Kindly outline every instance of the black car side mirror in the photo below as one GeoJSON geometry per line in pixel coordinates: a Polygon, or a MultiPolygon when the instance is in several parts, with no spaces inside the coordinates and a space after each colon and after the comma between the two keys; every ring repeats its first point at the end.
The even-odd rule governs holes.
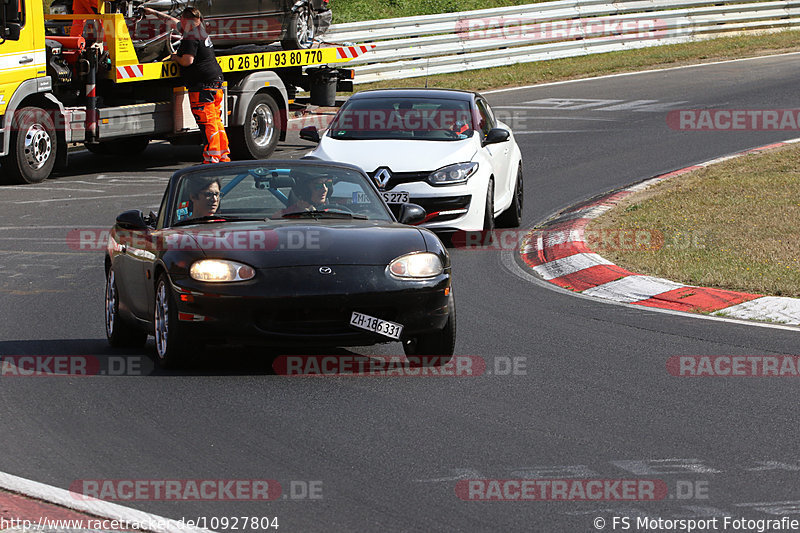
{"type": "Polygon", "coordinates": [[[320,136],[316,126],[308,126],[300,129],[299,135],[301,139],[316,143],[320,143],[320,136]]]}
{"type": "Polygon", "coordinates": [[[483,146],[505,142],[509,140],[510,136],[510,131],[500,128],[492,128],[487,134],[483,142],[483,146]]]}
{"type": "Polygon", "coordinates": [[[425,209],[418,205],[410,203],[406,203],[401,206],[398,219],[401,224],[414,225],[423,222],[427,215],[425,209]]]}
{"type": "Polygon", "coordinates": [[[140,210],[130,210],[120,214],[116,219],[116,223],[120,228],[128,230],[145,230],[149,228],[140,210]]]}

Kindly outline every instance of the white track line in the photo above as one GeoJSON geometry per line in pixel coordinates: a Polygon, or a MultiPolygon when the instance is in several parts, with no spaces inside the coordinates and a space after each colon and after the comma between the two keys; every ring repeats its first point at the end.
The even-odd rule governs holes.
{"type": "Polygon", "coordinates": [[[50,503],[103,518],[139,524],[141,530],[156,533],[214,533],[209,530],[190,527],[181,522],[100,500],[92,499],[87,500],[84,496],[75,494],[69,491],[9,474],[0,472],[0,488],[50,503]]]}
{"type": "Polygon", "coordinates": [[[490,94],[544,87],[598,80],[652,73],[665,72],[682,69],[693,68],[737,62],[763,59],[781,57],[800,54],[799,52],[786,53],[735,59],[679,66],[660,69],[653,69],[641,71],[612,74],[587,78],[583,78],[553,82],[517,87],[498,89],[487,91],[483,91],[482,94],[490,94]]]}

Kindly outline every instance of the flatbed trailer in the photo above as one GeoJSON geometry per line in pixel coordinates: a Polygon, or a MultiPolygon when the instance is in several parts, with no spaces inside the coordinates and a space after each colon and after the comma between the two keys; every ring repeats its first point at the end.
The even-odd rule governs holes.
{"type": "MultiPolygon", "coordinates": [[[[54,169],[66,168],[70,145],[82,144],[93,153],[113,155],[134,155],[144,150],[151,140],[164,139],[177,144],[199,142],[199,131],[189,106],[188,93],[180,81],[180,67],[172,61],[140,63],[123,15],[119,13],[92,15],[44,15],[42,3],[35,0],[0,0],[3,9],[0,48],[0,175],[5,182],[34,183],[46,179],[54,169]],[[45,20],[71,20],[75,19],[96,20],[105,37],[88,45],[83,38],[49,37],[45,31],[45,20]]],[[[250,46],[217,51],[217,59],[223,71],[225,95],[222,116],[229,137],[233,159],[260,159],[269,157],[279,141],[286,138],[289,110],[299,88],[310,90],[312,99],[326,99],[337,90],[352,91],[352,71],[337,67],[369,50],[368,46],[331,46],[300,50],[281,50],[274,47],[250,46]]]]}

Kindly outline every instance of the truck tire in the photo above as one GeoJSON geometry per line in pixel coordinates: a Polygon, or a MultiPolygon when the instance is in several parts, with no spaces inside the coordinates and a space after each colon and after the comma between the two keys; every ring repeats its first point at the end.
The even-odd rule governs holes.
{"type": "Polygon", "coordinates": [[[39,183],[49,177],[54,167],[57,157],[57,141],[54,123],[50,114],[43,109],[35,107],[25,107],[15,111],[12,123],[9,155],[2,159],[3,173],[7,182],[14,183],[39,183]]]}
{"type": "Polygon", "coordinates": [[[259,93],[254,95],[247,107],[244,124],[229,128],[231,154],[234,160],[259,159],[266,159],[274,152],[280,137],[281,123],[277,104],[271,95],[264,93],[259,93]]]}
{"type": "Polygon", "coordinates": [[[146,149],[150,141],[149,137],[131,137],[127,138],[116,139],[95,144],[86,143],[85,146],[88,151],[96,155],[122,157],[133,157],[137,156],[146,149]]]}
{"type": "Polygon", "coordinates": [[[306,3],[288,16],[283,31],[283,37],[281,41],[282,48],[285,50],[308,49],[312,47],[316,33],[315,20],[313,10],[310,3],[306,3]]]}

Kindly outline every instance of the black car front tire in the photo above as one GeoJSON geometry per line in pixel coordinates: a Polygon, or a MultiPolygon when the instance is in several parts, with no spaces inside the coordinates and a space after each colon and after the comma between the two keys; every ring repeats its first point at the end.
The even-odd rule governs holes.
{"type": "Polygon", "coordinates": [[[116,348],[139,348],[143,347],[147,339],[147,332],[125,321],[121,316],[119,312],[119,294],[116,281],[115,271],[112,266],[108,271],[106,282],[105,307],[105,322],[107,338],[110,345],[116,348]]]}
{"type": "Polygon", "coordinates": [[[177,307],[172,292],[170,283],[167,274],[163,273],[159,276],[156,286],[154,312],[154,326],[156,357],[156,361],[161,368],[178,368],[184,363],[191,350],[195,347],[187,336],[185,328],[178,319],[177,307]]]}
{"type": "Polygon", "coordinates": [[[442,330],[417,336],[403,343],[403,347],[410,366],[414,367],[427,366],[443,366],[451,360],[454,353],[456,334],[456,311],[454,298],[451,291],[448,301],[449,312],[447,322],[442,330]]]}

